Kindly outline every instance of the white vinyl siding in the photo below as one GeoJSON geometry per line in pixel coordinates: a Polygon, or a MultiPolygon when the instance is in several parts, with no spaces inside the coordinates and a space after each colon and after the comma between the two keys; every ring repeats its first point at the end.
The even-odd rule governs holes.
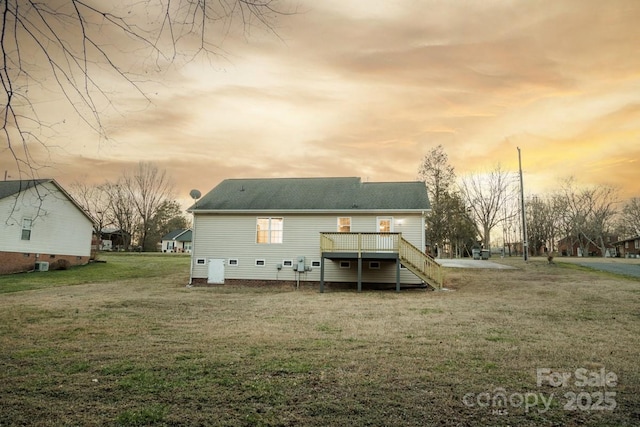
{"type": "MultiPolygon", "coordinates": [[[[292,214],[282,215],[286,235],[282,244],[261,244],[256,242],[256,218],[277,217],[270,215],[258,215],[254,214],[197,214],[194,221],[196,229],[193,258],[223,258],[227,259],[231,256],[238,259],[238,266],[232,269],[225,269],[225,278],[233,279],[280,280],[296,280],[299,274],[290,267],[284,267],[278,271],[277,266],[290,259],[297,260],[299,256],[305,256],[305,266],[312,267],[312,271],[308,271],[299,275],[299,280],[320,281],[320,266],[312,266],[312,262],[320,259],[320,232],[336,232],[336,218],[343,216],[334,214],[292,214]],[[255,259],[265,259],[266,267],[256,268],[255,259]]],[[[394,217],[394,232],[400,232],[404,238],[419,248],[423,245],[423,221],[420,213],[407,214],[390,212],[386,217],[394,217]]],[[[380,269],[369,269],[368,261],[363,261],[363,281],[370,281],[395,283],[395,262],[380,262],[380,269]]],[[[338,261],[325,259],[325,281],[357,281],[357,260],[351,260],[351,270],[340,269],[338,261]]],[[[351,232],[377,232],[377,214],[351,214],[351,232]]],[[[407,270],[402,270],[401,277],[402,283],[420,283],[419,279],[407,270]]],[[[193,278],[207,278],[206,266],[194,265],[193,278]]]]}
{"type": "Polygon", "coordinates": [[[20,197],[7,197],[0,200],[0,218],[5,218],[0,223],[0,251],[12,252],[53,254],[77,256],[90,256],[93,226],[88,217],[75,205],[52,183],[39,184],[37,191],[34,187],[21,192],[20,197]],[[23,240],[24,225],[23,218],[31,219],[29,240],[23,240]]]}

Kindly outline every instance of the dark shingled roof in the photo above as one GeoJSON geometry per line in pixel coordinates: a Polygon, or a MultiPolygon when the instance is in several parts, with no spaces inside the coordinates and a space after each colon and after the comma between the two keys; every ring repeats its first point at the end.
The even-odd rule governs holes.
{"type": "Polygon", "coordinates": [[[185,241],[192,241],[192,231],[189,229],[177,229],[168,233],[160,239],[164,241],[168,240],[185,241]]]}
{"type": "Polygon", "coordinates": [[[357,177],[338,178],[287,178],[265,179],[232,179],[224,180],[189,209],[194,211],[257,210],[383,210],[426,210],[430,208],[426,187],[423,182],[363,182],[357,177]]]}
{"type": "Polygon", "coordinates": [[[45,183],[52,181],[51,179],[39,179],[35,180],[22,180],[0,181],[0,199],[8,197],[35,186],[40,184],[45,183]]]}

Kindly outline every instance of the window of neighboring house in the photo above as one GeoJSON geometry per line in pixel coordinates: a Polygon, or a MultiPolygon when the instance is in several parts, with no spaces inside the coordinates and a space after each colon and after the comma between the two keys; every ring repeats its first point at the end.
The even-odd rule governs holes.
{"type": "Polygon", "coordinates": [[[628,249],[629,247],[629,242],[628,241],[624,243],[626,244],[624,245],[625,249],[628,249]]]}
{"type": "Polygon", "coordinates": [[[283,218],[257,218],[256,227],[256,243],[263,244],[272,244],[283,243],[283,218]]]}
{"type": "Polygon", "coordinates": [[[338,232],[350,232],[351,230],[351,218],[349,217],[338,217],[337,222],[337,226],[338,232]]]}
{"type": "Polygon", "coordinates": [[[30,240],[31,235],[32,223],[32,219],[28,218],[24,218],[22,224],[21,240],[30,240]]]}
{"type": "Polygon", "coordinates": [[[640,240],[636,240],[634,241],[635,245],[635,249],[640,249],[640,240]]]}

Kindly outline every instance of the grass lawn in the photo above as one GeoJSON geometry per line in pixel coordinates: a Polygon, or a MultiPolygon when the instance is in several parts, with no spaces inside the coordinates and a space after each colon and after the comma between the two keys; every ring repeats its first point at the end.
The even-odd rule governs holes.
{"type": "Polygon", "coordinates": [[[640,281],[559,263],[551,267],[541,260],[508,260],[517,270],[448,270],[445,285],[450,291],[333,291],[322,294],[311,288],[217,286],[187,288],[189,258],[169,255],[103,255],[105,262],[66,271],[0,276],[0,425],[136,425],[319,426],[333,425],[546,426],[609,426],[640,425],[640,345],[640,281]]]}

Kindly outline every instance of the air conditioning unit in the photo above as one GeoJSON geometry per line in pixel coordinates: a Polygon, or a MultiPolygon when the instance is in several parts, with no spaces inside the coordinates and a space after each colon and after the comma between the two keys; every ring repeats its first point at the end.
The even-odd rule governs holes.
{"type": "Polygon", "coordinates": [[[41,261],[39,261],[35,263],[35,271],[48,271],[49,269],[49,262],[41,261]]]}

